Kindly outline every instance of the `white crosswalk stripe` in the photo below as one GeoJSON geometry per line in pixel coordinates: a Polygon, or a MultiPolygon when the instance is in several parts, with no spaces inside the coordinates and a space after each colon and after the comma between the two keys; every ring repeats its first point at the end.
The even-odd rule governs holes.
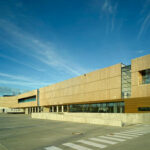
{"type": "Polygon", "coordinates": [[[129,137],[118,135],[112,134],[114,135],[107,135],[107,136],[119,138],[128,139],[133,139],[133,137],[129,137]]]}
{"type": "Polygon", "coordinates": [[[132,137],[139,137],[139,135],[136,135],[124,133],[115,133],[116,135],[120,135],[132,137]]]}
{"type": "MultiPolygon", "coordinates": [[[[136,138],[140,136],[145,134],[150,133],[150,128],[145,125],[145,126],[140,127],[124,131],[110,134],[105,136],[99,136],[95,138],[96,137],[92,138],[87,139],[89,140],[84,140],[82,139],[74,142],[79,142],[79,144],[70,143],[69,142],[67,143],[63,143],[62,145],[69,148],[69,149],[82,150],[93,150],[90,148],[88,148],[88,146],[93,147],[101,148],[105,148],[110,145],[109,144],[113,145],[118,143],[120,142],[127,141],[125,140],[136,138]],[[80,143],[81,143],[83,144],[80,145],[80,143]],[[81,146],[84,145],[86,146],[81,146]]],[[[50,147],[45,147],[44,150],[62,150],[64,149],[54,146],[48,146],[50,147]]]]}
{"type": "Polygon", "coordinates": [[[124,134],[137,135],[138,136],[139,134],[139,136],[144,134],[139,133],[129,132],[120,132],[124,134]]]}
{"type": "Polygon", "coordinates": [[[112,140],[113,140],[121,142],[126,141],[125,139],[118,138],[105,136],[98,136],[101,138],[112,140]]]}
{"type": "Polygon", "coordinates": [[[130,132],[147,132],[149,129],[144,130],[146,129],[139,129],[137,130],[127,130],[130,132]]]}
{"type": "Polygon", "coordinates": [[[144,132],[140,130],[141,131],[133,130],[127,130],[123,132],[136,132],[134,133],[144,132]]]}
{"type": "Polygon", "coordinates": [[[54,146],[50,146],[50,147],[43,148],[46,150],[62,150],[62,149],[54,146]]]}
{"type": "Polygon", "coordinates": [[[104,143],[110,144],[114,145],[112,144],[117,144],[119,142],[116,142],[108,140],[97,138],[88,138],[91,140],[104,143]]]}
{"type": "Polygon", "coordinates": [[[135,134],[139,134],[143,135],[145,133],[141,132],[129,131],[125,131],[127,132],[121,132],[124,133],[130,133],[135,134]]]}
{"type": "Polygon", "coordinates": [[[144,133],[148,131],[140,130],[136,130],[138,131],[128,131],[131,132],[140,133],[144,133]]]}
{"type": "Polygon", "coordinates": [[[73,149],[80,150],[92,150],[92,149],[82,146],[72,143],[65,143],[61,145],[63,145],[69,147],[73,149]]]}
{"type": "Polygon", "coordinates": [[[106,145],[95,143],[90,141],[84,140],[79,140],[78,142],[89,145],[94,147],[103,148],[108,147],[106,145]]]}

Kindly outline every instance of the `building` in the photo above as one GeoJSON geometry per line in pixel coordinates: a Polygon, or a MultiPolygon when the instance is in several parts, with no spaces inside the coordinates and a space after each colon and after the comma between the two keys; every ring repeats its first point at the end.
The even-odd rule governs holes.
{"type": "Polygon", "coordinates": [[[112,66],[94,71],[71,79],[67,80],[45,87],[25,93],[16,96],[6,97],[0,97],[0,109],[5,107],[10,108],[23,108],[26,113],[39,112],[86,112],[109,113],[139,113],[150,112],[150,55],[146,55],[132,60],[130,65],[127,66],[120,63],[112,66]]]}

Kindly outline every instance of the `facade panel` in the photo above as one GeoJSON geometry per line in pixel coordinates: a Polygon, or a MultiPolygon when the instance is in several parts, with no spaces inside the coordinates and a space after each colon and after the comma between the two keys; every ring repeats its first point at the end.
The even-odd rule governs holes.
{"type": "Polygon", "coordinates": [[[121,64],[116,65],[89,73],[82,75],[76,78],[71,79],[58,83],[55,85],[50,86],[46,87],[40,89],[40,102],[41,106],[61,104],[69,104],[82,102],[95,101],[105,100],[114,99],[120,99],[121,97],[121,64]]]}
{"type": "Polygon", "coordinates": [[[132,81],[131,79],[132,83],[131,81],[132,85],[132,94],[131,96],[132,98],[137,97],[146,97],[150,96],[150,84],[143,84],[141,80],[142,80],[142,77],[140,72],[144,70],[149,70],[150,68],[150,55],[145,55],[147,56],[140,57],[132,60],[131,64],[132,72],[132,81]]]}

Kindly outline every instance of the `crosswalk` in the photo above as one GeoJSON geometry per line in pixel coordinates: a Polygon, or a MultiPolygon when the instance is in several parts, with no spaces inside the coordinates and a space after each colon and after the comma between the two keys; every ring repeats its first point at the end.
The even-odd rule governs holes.
{"type": "Polygon", "coordinates": [[[137,127],[136,129],[132,129],[120,132],[108,134],[103,136],[99,136],[91,138],[86,139],[82,139],[75,141],[71,143],[64,143],[58,147],[53,145],[54,146],[45,147],[44,150],[65,150],[66,148],[70,149],[79,150],[94,150],[95,148],[102,149],[103,149],[110,146],[110,145],[114,145],[125,141],[134,139],[145,134],[150,133],[150,125],[145,125],[143,126],[137,127]]]}

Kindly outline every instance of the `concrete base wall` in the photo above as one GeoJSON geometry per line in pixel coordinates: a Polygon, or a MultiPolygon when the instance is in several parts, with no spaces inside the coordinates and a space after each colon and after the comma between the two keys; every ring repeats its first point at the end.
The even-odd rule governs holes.
{"type": "Polygon", "coordinates": [[[69,121],[73,122],[86,123],[96,124],[105,125],[120,126],[122,126],[122,122],[118,120],[113,120],[113,121],[101,119],[99,117],[95,117],[94,114],[91,116],[81,114],[73,113],[32,113],[31,117],[33,118],[44,119],[56,120],[61,121],[69,121]]]}
{"type": "Polygon", "coordinates": [[[34,118],[42,119],[46,119],[62,121],[67,121],[83,123],[97,124],[102,125],[120,126],[121,127],[127,125],[141,123],[150,123],[150,113],[139,114],[127,114],[109,113],[32,113],[31,117],[34,118]]]}

